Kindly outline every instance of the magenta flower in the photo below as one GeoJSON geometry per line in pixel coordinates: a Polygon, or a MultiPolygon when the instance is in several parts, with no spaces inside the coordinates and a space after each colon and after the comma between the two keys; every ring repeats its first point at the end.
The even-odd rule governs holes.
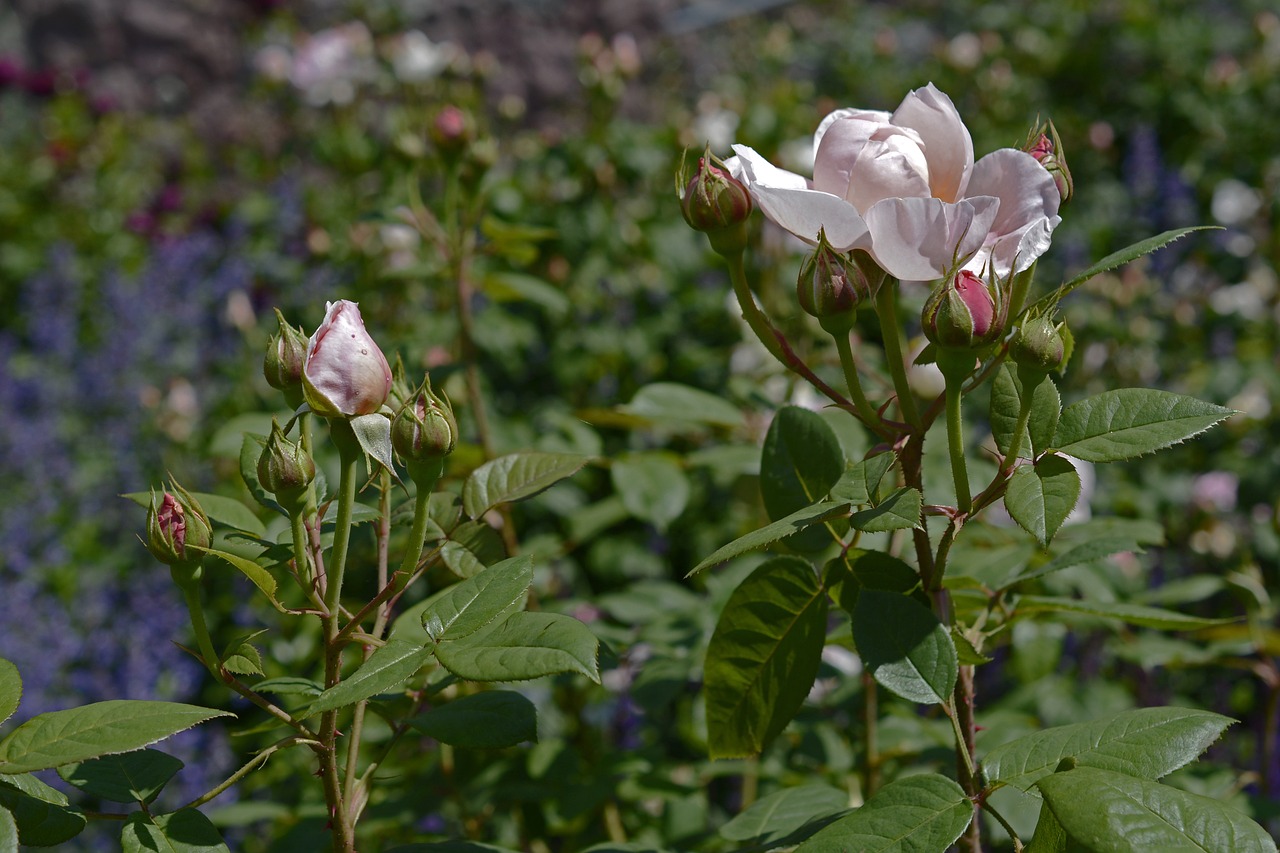
{"type": "Polygon", "coordinates": [[[737,156],[728,162],[733,174],[745,183],[766,217],[807,242],[814,244],[821,229],[836,250],[864,249],[898,279],[922,281],[940,278],[959,266],[980,272],[989,267],[1001,278],[1026,269],[1049,247],[1052,232],[1058,223],[1059,192],[1050,173],[1031,155],[1011,148],[995,151],[975,163],[972,140],[951,100],[931,84],[908,94],[895,112],[841,108],[821,121],[814,138],[815,162],[812,180],[775,167],[748,146],[733,145],[737,156]]]}
{"type": "Polygon", "coordinates": [[[328,303],[325,319],[308,342],[303,371],[303,383],[305,398],[313,410],[327,417],[364,415],[378,412],[390,393],[392,378],[390,367],[384,355],[365,329],[357,304],[346,300],[328,303]]]}

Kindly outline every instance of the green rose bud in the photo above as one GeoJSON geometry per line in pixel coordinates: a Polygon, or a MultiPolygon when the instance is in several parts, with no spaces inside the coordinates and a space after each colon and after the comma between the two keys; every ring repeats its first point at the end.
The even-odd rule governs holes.
{"type": "Polygon", "coordinates": [[[823,329],[832,334],[847,334],[853,325],[857,307],[871,296],[871,284],[862,268],[847,255],[836,251],[828,242],[824,231],[820,231],[816,251],[802,264],[797,283],[797,299],[803,310],[818,319],[823,329]]]}
{"type": "Polygon", "coordinates": [[[1062,365],[1065,353],[1065,345],[1060,329],[1047,317],[1042,316],[1029,319],[1021,327],[1010,343],[1009,354],[1013,361],[1021,368],[1025,368],[1044,373],[1056,370],[1062,365]]]}
{"type": "Polygon", "coordinates": [[[407,462],[416,462],[440,459],[452,453],[456,444],[458,432],[457,422],[448,400],[434,394],[428,377],[398,412],[392,422],[391,437],[393,448],[407,462]]]}
{"type": "Polygon", "coordinates": [[[287,324],[278,307],[275,311],[279,326],[278,332],[271,337],[264,361],[264,374],[269,384],[274,388],[284,391],[300,390],[308,340],[307,336],[299,329],[295,329],[287,324]]]}
{"type": "Polygon", "coordinates": [[[723,255],[741,253],[746,247],[746,223],[753,209],[752,199],[745,185],[731,175],[724,162],[713,156],[708,149],[698,161],[694,175],[689,178],[683,164],[677,175],[677,194],[685,220],[694,229],[706,233],[714,250],[723,255]]]}
{"type": "Polygon", "coordinates": [[[300,444],[290,441],[285,435],[279,424],[273,419],[272,432],[257,464],[257,473],[262,487],[275,495],[286,509],[291,511],[298,507],[315,475],[315,466],[313,460],[300,444]]]}

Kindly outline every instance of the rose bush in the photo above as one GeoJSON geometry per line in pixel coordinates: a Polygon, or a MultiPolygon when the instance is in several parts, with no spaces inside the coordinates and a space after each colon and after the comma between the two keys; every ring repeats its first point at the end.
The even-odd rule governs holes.
{"type": "Polygon", "coordinates": [[[841,108],[823,119],[814,136],[815,161],[812,180],[776,167],[747,145],[733,145],[736,156],[727,162],[733,174],[747,185],[756,203],[770,220],[811,244],[822,229],[837,250],[866,249],[887,272],[900,279],[925,281],[940,278],[958,266],[980,273],[989,266],[1001,277],[1024,270],[1049,248],[1061,198],[1052,175],[1031,155],[1009,147],[992,152],[975,163],[972,139],[950,98],[931,84],[910,92],[894,112],[841,108]]]}

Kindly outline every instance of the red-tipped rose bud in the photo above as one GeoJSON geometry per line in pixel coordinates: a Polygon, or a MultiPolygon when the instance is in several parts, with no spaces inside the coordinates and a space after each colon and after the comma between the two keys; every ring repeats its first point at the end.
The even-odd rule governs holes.
{"type": "Polygon", "coordinates": [[[1053,178],[1059,192],[1061,203],[1065,204],[1073,194],[1073,181],[1065,158],[1060,139],[1053,124],[1050,122],[1046,125],[1040,125],[1031,131],[1023,149],[1043,165],[1053,178]]]}
{"type": "Polygon", "coordinates": [[[994,282],[988,283],[972,272],[965,270],[939,284],[926,302],[922,314],[922,327],[927,339],[941,349],[968,350],[985,346],[998,338],[1003,331],[1006,321],[1007,303],[1001,290],[994,282]]]}
{"type": "Polygon", "coordinates": [[[832,334],[845,334],[853,327],[857,306],[871,296],[871,285],[862,269],[846,255],[833,249],[827,240],[824,231],[819,230],[818,247],[802,266],[797,283],[797,296],[799,304],[805,312],[818,319],[823,329],[832,334]]]}
{"type": "Polygon", "coordinates": [[[392,374],[386,358],[366,330],[356,303],[345,300],[328,303],[325,320],[309,340],[303,372],[303,386],[306,400],[313,410],[326,417],[355,416],[377,412],[387,399],[392,383],[392,374]]]}
{"type": "Polygon", "coordinates": [[[1062,364],[1065,353],[1065,343],[1060,330],[1048,317],[1041,316],[1030,319],[1024,323],[1010,343],[1009,354],[1011,358],[1019,367],[1045,373],[1058,369],[1062,364]]]}
{"type": "Polygon", "coordinates": [[[301,445],[288,439],[277,422],[273,419],[272,431],[257,465],[258,478],[263,488],[277,496],[283,506],[289,510],[299,507],[309,485],[315,477],[314,461],[301,445]]]}
{"type": "Polygon", "coordinates": [[[712,155],[708,149],[698,161],[696,173],[689,179],[683,166],[677,176],[677,192],[683,216],[691,227],[708,235],[714,250],[723,255],[741,252],[746,246],[746,223],[753,209],[753,202],[746,187],[730,174],[724,163],[712,155]]]}
{"type": "Polygon", "coordinates": [[[399,411],[392,422],[391,437],[393,448],[407,462],[423,461],[442,458],[452,453],[456,444],[458,429],[454,413],[447,399],[433,393],[428,377],[405,405],[399,411]]]}
{"type": "Polygon", "coordinates": [[[208,518],[199,504],[191,495],[175,483],[173,487],[178,495],[165,491],[158,501],[153,491],[147,518],[147,547],[157,560],[171,566],[187,563],[198,563],[204,556],[196,549],[209,547],[211,530],[208,518]]]}
{"type": "Polygon", "coordinates": [[[299,329],[291,328],[278,308],[275,311],[279,326],[278,332],[271,337],[264,360],[264,374],[271,387],[284,391],[300,389],[308,342],[306,335],[299,329]]]}

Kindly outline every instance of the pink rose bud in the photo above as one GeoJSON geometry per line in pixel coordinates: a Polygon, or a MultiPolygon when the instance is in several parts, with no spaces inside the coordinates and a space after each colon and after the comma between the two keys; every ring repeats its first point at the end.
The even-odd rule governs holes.
{"type": "Polygon", "coordinates": [[[385,356],[366,331],[356,303],[345,300],[327,303],[326,318],[310,339],[307,347],[303,372],[303,387],[306,400],[313,410],[326,417],[352,416],[376,413],[387,399],[392,385],[392,374],[385,356]]]}
{"type": "Polygon", "coordinates": [[[1053,124],[1049,122],[1032,130],[1023,149],[1040,163],[1052,176],[1060,196],[1061,203],[1066,203],[1073,194],[1073,181],[1064,156],[1060,139],[1053,124]]]}
{"type": "Polygon", "coordinates": [[[439,151],[447,155],[455,155],[463,151],[471,143],[475,136],[475,121],[471,115],[455,105],[445,105],[436,113],[429,127],[429,136],[439,151]]]}
{"type": "Polygon", "coordinates": [[[172,566],[176,564],[198,562],[203,556],[198,552],[189,556],[187,552],[189,546],[200,548],[209,547],[211,533],[210,524],[203,510],[191,495],[175,484],[178,495],[166,491],[158,503],[153,492],[147,519],[147,547],[159,562],[172,566]]]}
{"type": "Polygon", "coordinates": [[[999,289],[968,270],[964,270],[938,286],[926,302],[922,314],[922,327],[927,338],[940,349],[961,350],[975,349],[990,343],[1000,336],[1004,328],[1007,309],[999,289]]]}

